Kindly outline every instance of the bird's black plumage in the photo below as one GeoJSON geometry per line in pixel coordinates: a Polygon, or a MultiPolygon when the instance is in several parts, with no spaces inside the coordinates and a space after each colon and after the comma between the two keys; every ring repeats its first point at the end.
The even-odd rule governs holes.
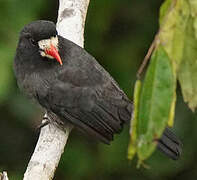
{"type": "MultiPolygon", "coordinates": [[[[25,26],[21,32],[14,62],[14,68],[18,83],[21,89],[29,96],[39,102],[40,105],[48,111],[56,114],[60,118],[62,122],[68,122],[88,133],[105,143],[109,143],[113,138],[113,134],[121,131],[123,124],[129,121],[132,113],[132,103],[118,85],[108,72],[105,71],[102,66],[100,66],[96,60],[82,48],[70,41],[58,35],[57,34],[55,24],[48,21],[37,21],[25,26]],[[40,40],[49,38],[57,35],[58,41],[58,51],[63,63],[62,67],[56,60],[41,56],[39,47],[37,44],[40,40]]],[[[170,146],[174,146],[173,150],[176,149],[177,144],[170,144],[170,146]]]]}

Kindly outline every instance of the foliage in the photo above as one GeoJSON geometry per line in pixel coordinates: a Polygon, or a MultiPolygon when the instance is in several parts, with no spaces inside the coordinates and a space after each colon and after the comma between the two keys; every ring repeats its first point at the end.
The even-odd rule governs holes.
{"type": "Polygon", "coordinates": [[[152,153],[156,146],[155,139],[159,139],[162,134],[165,127],[167,123],[169,118],[169,114],[173,97],[173,95],[175,88],[172,68],[170,62],[169,58],[164,49],[160,45],[154,53],[151,59],[151,63],[146,75],[146,76],[140,97],[139,111],[138,131],[137,130],[138,142],[138,156],[140,160],[147,159],[152,153]]]}
{"type": "Polygon", "coordinates": [[[140,162],[148,158],[152,154],[156,147],[155,139],[159,139],[167,125],[173,126],[173,122],[175,110],[176,96],[176,87],[177,79],[179,80],[185,102],[187,102],[189,107],[194,111],[197,106],[197,61],[197,35],[196,37],[197,27],[196,25],[197,19],[196,15],[197,11],[197,5],[196,1],[178,0],[166,0],[161,7],[160,12],[160,27],[158,32],[152,45],[155,49],[152,56],[151,61],[146,74],[142,90],[139,99],[134,99],[134,101],[140,101],[139,105],[135,107],[134,112],[138,113],[136,121],[137,121],[137,127],[138,131],[131,133],[131,144],[135,144],[136,151],[140,162]],[[137,140],[132,141],[132,136],[137,136],[137,140]]]}
{"type": "Polygon", "coordinates": [[[130,141],[131,143],[129,144],[128,151],[128,159],[131,160],[132,160],[137,150],[137,133],[138,115],[140,114],[138,114],[140,94],[141,90],[141,81],[139,80],[137,80],[135,84],[134,93],[134,100],[133,98],[134,104],[134,111],[132,115],[132,117],[130,123],[130,141]]]}
{"type": "MultiPolygon", "coordinates": [[[[19,31],[25,24],[37,19],[47,19],[56,21],[58,4],[58,1],[34,0],[35,1],[23,0],[1,0],[0,3],[0,55],[1,59],[0,64],[0,111],[1,115],[0,126],[0,171],[7,170],[11,180],[17,180],[21,179],[35,145],[38,135],[36,128],[39,124],[42,117],[40,110],[37,109],[18,91],[12,70],[12,64],[19,31]]],[[[196,137],[197,139],[196,126],[197,128],[196,114],[192,114],[183,103],[181,99],[180,91],[178,91],[177,96],[176,116],[175,121],[176,132],[183,142],[184,146],[182,157],[178,162],[174,162],[161,155],[158,151],[148,161],[151,168],[149,171],[142,169],[136,171],[135,164],[136,159],[129,164],[126,158],[126,151],[129,138],[127,125],[121,134],[116,136],[110,146],[96,142],[75,130],[72,132],[56,173],[56,180],[62,180],[66,179],[73,180],[77,179],[84,180],[94,179],[98,180],[123,179],[121,180],[134,179],[149,179],[153,180],[160,179],[195,179],[196,175],[197,144],[196,137]]],[[[85,33],[85,48],[110,72],[130,98],[132,98],[133,88],[136,72],[157,30],[158,13],[162,0],[151,0],[147,1],[129,0],[92,0],[89,7],[85,33]]]]}

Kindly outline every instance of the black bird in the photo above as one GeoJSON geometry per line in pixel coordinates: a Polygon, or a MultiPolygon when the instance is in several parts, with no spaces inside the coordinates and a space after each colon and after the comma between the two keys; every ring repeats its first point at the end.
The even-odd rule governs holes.
{"type": "MultiPolygon", "coordinates": [[[[46,109],[48,113],[59,117],[62,123],[70,123],[92,136],[103,142],[108,144],[113,138],[113,134],[121,132],[124,123],[129,122],[132,112],[132,103],[120,88],[116,82],[104,68],[89,54],[85,50],[74,43],[62,37],[57,34],[55,23],[49,21],[39,20],[26,25],[21,32],[20,35],[14,62],[14,69],[19,87],[31,98],[35,99],[42,107],[46,109]]],[[[167,155],[173,159],[177,159],[179,157],[181,150],[180,142],[172,132],[168,129],[166,129],[162,137],[158,142],[158,147],[167,155]]]]}

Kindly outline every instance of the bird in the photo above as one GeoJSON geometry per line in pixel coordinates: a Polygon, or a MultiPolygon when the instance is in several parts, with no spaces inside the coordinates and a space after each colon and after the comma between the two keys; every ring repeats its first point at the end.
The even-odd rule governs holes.
{"type": "MultiPolygon", "coordinates": [[[[86,133],[90,136],[106,144],[110,144],[113,139],[114,134],[121,132],[124,124],[130,121],[133,109],[133,105],[131,101],[108,72],[96,61],[96,59],[85,50],[73,42],[59,35],[58,35],[55,24],[53,22],[45,20],[37,20],[25,25],[23,29],[21,30],[14,60],[14,71],[17,81],[19,87],[29,98],[34,100],[44,108],[50,116],[57,117],[64,124],[69,123],[80,130],[86,133]]],[[[181,142],[172,132],[169,128],[166,128],[162,136],[158,141],[158,148],[165,154],[172,159],[178,159],[181,153],[181,142]]]]}

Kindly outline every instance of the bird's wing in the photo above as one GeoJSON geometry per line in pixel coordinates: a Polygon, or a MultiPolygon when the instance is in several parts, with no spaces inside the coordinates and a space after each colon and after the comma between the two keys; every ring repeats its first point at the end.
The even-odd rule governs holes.
{"type": "Polygon", "coordinates": [[[70,67],[68,66],[63,69],[59,74],[58,78],[53,84],[49,91],[47,96],[48,100],[47,101],[51,111],[58,115],[63,121],[68,121],[80,129],[96,137],[103,142],[108,143],[113,139],[113,134],[120,132],[124,123],[130,120],[132,109],[132,105],[131,103],[123,92],[117,88],[117,84],[115,84],[110,80],[111,76],[106,75],[96,67],[94,63],[86,64],[89,68],[85,70],[81,68],[70,67]]]}
{"type": "Polygon", "coordinates": [[[50,93],[48,95],[50,107],[50,110],[60,117],[64,121],[68,121],[80,129],[96,137],[105,143],[109,143],[113,138],[113,134],[121,131],[123,125],[126,121],[130,120],[131,110],[131,104],[127,101],[121,97],[116,96],[112,97],[102,96],[100,90],[96,88],[86,87],[80,87],[74,86],[69,83],[59,82],[50,89],[50,93]]]}

